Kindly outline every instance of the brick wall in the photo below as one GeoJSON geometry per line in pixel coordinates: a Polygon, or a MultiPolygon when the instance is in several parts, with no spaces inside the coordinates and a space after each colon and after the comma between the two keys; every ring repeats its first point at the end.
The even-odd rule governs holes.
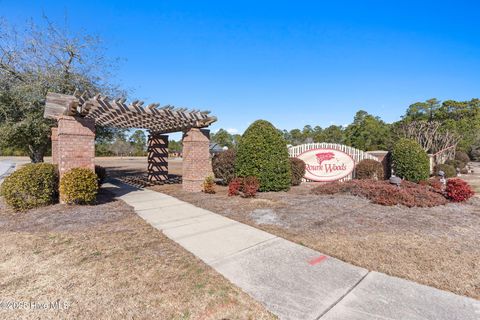
{"type": "Polygon", "coordinates": [[[93,119],[80,118],[68,116],[61,116],[58,120],[58,129],[57,152],[60,177],[69,170],[76,167],[82,167],[94,170],[95,144],[94,145],[95,135],[95,124],[93,119]]]}
{"type": "Polygon", "coordinates": [[[163,135],[159,134],[151,133],[148,138],[148,181],[162,181],[168,179],[168,135],[163,135]]]}
{"type": "Polygon", "coordinates": [[[193,128],[183,135],[183,167],[182,184],[183,190],[193,192],[198,192],[202,191],[202,183],[207,176],[212,175],[212,168],[209,150],[209,144],[210,140],[209,135],[209,130],[202,130],[197,128],[193,128]]]}

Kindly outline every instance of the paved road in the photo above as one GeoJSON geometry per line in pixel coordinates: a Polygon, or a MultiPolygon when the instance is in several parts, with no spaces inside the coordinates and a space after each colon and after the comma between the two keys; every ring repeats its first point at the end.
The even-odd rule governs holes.
{"type": "Polygon", "coordinates": [[[15,165],[13,161],[9,160],[1,160],[0,163],[0,182],[2,182],[5,177],[15,168],[15,165]]]}
{"type": "Polygon", "coordinates": [[[415,320],[433,319],[437,320],[480,320],[480,301],[437,289],[354,266],[292,242],[192,205],[167,195],[149,190],[137,189],[118,182],[104,185],[115,193],[117,197],[134,207],[139,216],[209,265],[264,305],[281,319],[370,320],[402,319],[415,320]]]}

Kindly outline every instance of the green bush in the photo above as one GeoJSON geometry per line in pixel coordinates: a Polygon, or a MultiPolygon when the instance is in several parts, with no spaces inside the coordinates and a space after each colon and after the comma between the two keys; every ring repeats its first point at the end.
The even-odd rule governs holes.
{"type": "Polygon", "coordinates": [[[229,184],[231,180],[235,178],[235,169],[236,151],[233,149],[229,149],[214,156],[212,160],[212,167],[215,177],[221,179],[224,184],[227,185],[229,184]]]}
{"type": "Polygon", "coordinates": [[[291,185],[293,186],[299,186],[305,174],[306,169],[306,165],[304,161],[300,159],[296,158],[290,158],[291,172],[291,185]]]}
{"type": "Polygon", "coordinates": [[[236,170],[236,175],[242,177],[253,176],[257,177],[260,183],[260,191],[274,191],[289,190],[291,183],[291,171],[287,144],[280,132],[270,123],[264,120],[257,120],[246,130],[241,139],[238,148],[235,168],[236,170]]]}
{"type": "Polygon", "coordinates": [[[445,163],[446,164],[439,164],[434,167],[434,173],[437,177],[439,172],[439,171],[443,171],[445,173],[445,177],[449,178],[454,177],[456,177],[456,168],[453,166],[449,164],[445,163]]]}
{"type": "Polygon", "coordinates": [[[62,176],[60,183],[60,190],[61,200],[68,204],[91,204],[96,200],[96,196],[98,192],[98,177],[92,170],[85,168],[73,168],[62,176]]]}
{"type": "Polygon", "coordinates": [[[21,168],[15,171],[5,179],[3,183],[0,187],[0,194],[4,197],[7,204],[16,210],[23,210],[51,204],[56,202],[58,198],[58,175],[56,165],[45,163],[37,163],[35,164],[28,164],[21,168]]]}
{"type": "Polygon", "coordinates": [[[365,159],[363,160],[362,160],[357,164],[355,168],[356,172],[356,178],[359,179],[367,179],[384,180],[384,175],[385,177],[383,165],[378,161],[371,159],[365,159]]]}
{"type": "Polygon", "coordinates": [[[455,156],[455,160],[459,161],[460,162],[465,164],[461,169],[465,167],[467,163],[471,162],[470,161],[470,158],[468,154],[466,152],[460,151],[457,150],[455,156]]]}
{"type": "Polygon", "coordinates": [[[428,179],[430,170],[429,159],[427,154],[418,143],[413,140],[403,138],[399,140],[395,145],[393,149],[392,156],[394,170],[396,175],[409,181],[416,182],[428,179]]]}
{"type": "Polygon", "coordinates": [[[465,168],[467,163],[459,160],[448,160],[444,163],[451,166],[453,166],[456,170],[456,168],[463,169],[465,168]]]}
{"type": "Polygon", "coordinates": [[[480,145],[478,144],[474,144],[476,145],[472,145],[469,155],[472,160],[476,161],[480,161],[480,145]]]}

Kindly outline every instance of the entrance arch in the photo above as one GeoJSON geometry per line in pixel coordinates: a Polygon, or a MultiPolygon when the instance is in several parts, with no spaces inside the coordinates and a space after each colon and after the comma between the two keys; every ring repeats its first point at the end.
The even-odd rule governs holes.
{"type": "Polygon", "coordinates": [[[209,132],[208,127],[217,120],[216,116],[211,116],[209,111],[189,110],[185,108],[176,108],[169,105],[161,107],[159,103],[153,103],[143,107],[143,101],[135,101],[127,105],[125,98],[112,99],[99,94],[92,96],[86,92],[81,93],[77,91],[72,95],[53,93],[47,93],[44,117],[58,121],[58,128],[52,128],[52,158],[54,163],[58,164],[60,176],[72,168],[79,167],[94,169],[95,147],[95,125],[117,128],[130,129],[136,128],[148,130],[148,180],[153,182],[168,180],[168,133],[183,132],[183,189],[187,191],[198,192],[202,190],[202,184],[205,178],[212,173],[209,150],[209,132]]]}

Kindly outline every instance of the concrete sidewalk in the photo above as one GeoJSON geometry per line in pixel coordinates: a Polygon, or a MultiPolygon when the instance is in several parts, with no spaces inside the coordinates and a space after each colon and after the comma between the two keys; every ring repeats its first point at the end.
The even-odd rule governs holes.
{"type": "Polygon", "coordinates": [[[167,195],[149,190],[137,189],[116,181],[103,186],[114,192],[116,196],[132,206],[141,217],[209,265],[264,305],[281,319],[369,319],[445,319],[472,320],[480,319],[480,301],[464,297],[412,282],[359,268],[292,242],[192,205],[167,195]]]}

